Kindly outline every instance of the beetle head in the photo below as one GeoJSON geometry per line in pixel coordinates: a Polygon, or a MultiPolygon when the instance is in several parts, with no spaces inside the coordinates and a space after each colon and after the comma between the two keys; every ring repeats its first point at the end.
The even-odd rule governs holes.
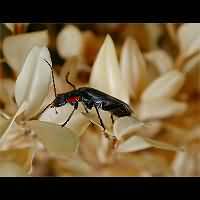
{"type": "Polygon", "coordinates": [[[58,94],[53,102],[52,101],[51,107],[59,107],[63,106],[67,103],[66,100],[65,96],[62,94],[58,94]]]}

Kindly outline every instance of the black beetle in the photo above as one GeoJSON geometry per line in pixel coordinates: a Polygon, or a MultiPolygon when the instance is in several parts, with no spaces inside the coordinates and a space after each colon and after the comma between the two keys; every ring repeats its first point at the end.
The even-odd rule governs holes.
{"type": "MultiPolygon", "coordinates": [[[[101,110],[107,111],[111,113],[111,118],[113,123],[114,122],[113,117],[113,115],[119,117],[130,116],[134,113],[130,106],[124,102],[118,99],[96,89],[88,87],[83,87],[76,89],[75,85],[74,85],[68,80],[69,74],[69,72],[66,76],[66,82],[72,86],[74,90],[65,93],[59,94],[56,93],[56,90],[52,67],[49,62],[44,59],[45,62],[50,66],[52,73],[53,84],[54,86],[55,98],[53,102],[46,107],[43,111],[44,112],[49,106],[52,107],[58,107],[63,106],[67,103],[68,103],[74,106],[74,108],[68,118],[61,126],[64,127],[71,118],[75,110],[77,110],[80,101],[82,103],[84,107],[86,112],[94,107],[96,110],[100,123],[103,128],[105,133],[105,126],[102,120],[99,112],[98,109],[103,109],[101,110]]],[[[108,135],[105,136],[108,137],[108,135]]]]}

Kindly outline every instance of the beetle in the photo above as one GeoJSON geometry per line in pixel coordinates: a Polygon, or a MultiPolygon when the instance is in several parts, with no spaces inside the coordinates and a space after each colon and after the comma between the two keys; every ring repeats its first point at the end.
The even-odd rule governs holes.
{"type": "MultiPolygon", "coordinates": [[[[70,85],[72,86],[73,90],[70,91],[65,93],[57,94],[56,91],[55,83],[52,66],[51,65],[47,60],[43,59],[50,67],[51,69],[54,88],[54,91],[55,97],[54,101],[47,106],[43,111],[44,112],[49,106],[53,108],[54,107],[59,107],[63,106],[68,103],[72,105],[73,106],[73,110],[70,114],[66,121],[60,126],[64,127],[67,124],[73,115],[74,112],[78,109],[79,103],[83,104],[84,108],[87,113],[94,107],[98,116],[101,125],[104,131],[104,133],[106,133],[106,129],[102,119],[99,112],[99,109],[110,112],[111,114],[112,123],[114,123],[113,115],[114,116],[119,117],[130,116],[135,113],[133,111],[128,104],[116,98],[96,89],[89,87],[81,87],[77,89],[74,84],[71,83],[68,78],[69,78],[69,72],[67,73],[66,78],[66,82],[70,85]]],[[[106,137],[109,137],[108,134],[105,134],[106,137]]]]}

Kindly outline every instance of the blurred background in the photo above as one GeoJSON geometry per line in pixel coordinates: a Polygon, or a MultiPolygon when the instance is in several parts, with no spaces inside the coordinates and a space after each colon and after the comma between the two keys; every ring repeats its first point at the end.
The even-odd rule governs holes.
{"type": "Polygon", "coordinates": [[[107,145],[96,126],[90,125],[85,134],[81,136],[80,146],[76,157],[63,160],[50,155],[47,151],[43,149],[34,154],[18,150],[11,150],[16,147],[14,141],[5,152],[0,152],[0,175],[22,175],[20,167],[28,162],[32,169],[30,176],[200,176],[200,157],[199,153],[200,147],[200,67],[200,24],[196,23],[177,24],[167,23],[160,24],[148,23],[122,23],[70,24],[54,23],[50,24],[30,23],[1,23],[0,28],[0,108],[2,121],[6,115],[13,116],[17,109],[14,93],[15,82],[28,52],[35,45],[48,46],[56,76],[56,85],[58,93],[71,89],[64,81],[65,76],[69,70],[71,74],[71,81],[78,87],[89,84],[98,53],[105,41],[106,36],[110,36],[114,45],[121,74],[129,92],[129,103],[136,111],[141,120],[151,122],[152,126],[139,130],[137,134],[153,139],[177,146],[184,146],[185,151],[169,151],[157,148],[146,148],[136,151],[128,146],[124,151],[111,155],[106,151],[107,145]],[[159,99],[160,96],[164,97],[165,101],[159,99]]]}

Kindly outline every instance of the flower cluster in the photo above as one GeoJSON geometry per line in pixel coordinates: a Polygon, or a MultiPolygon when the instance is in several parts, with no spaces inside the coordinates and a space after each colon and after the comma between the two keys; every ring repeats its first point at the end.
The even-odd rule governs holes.
{"type": "Polygon", "coordinates": [[[199,175],[199,134],[200,128],[198,123],[200,119],[199,111],[200,83],[200,36],[199,38],[200,24],[187,23],[183,24],[103,24],[91,25],[90,30],[82,30],[80,25],[64,24],[61,30],[57,30],[56,25],[50,24],[44,25],[44,30],[36,30],[29,33],[29,28],[33,24],[0,24],[0,30],[3,34],[3,39],[0,43],[0,50],[2,54],[0,60],[0,176],[43,176],[51,174],[58,176],[97,176],[119,176],[123,175],[134,176],[172,176],[199,175]],[[65,82],[65,75],[70,71],[70,80],[78,87],[86,86],[98,89],[127,103],[134,109],[135,116],[119,118],[115,117],[113,125],[109,113],[101,110],[100,113],[109,135],[114,136],[118,139],[117,147],[113,150],[111,141],[104,137],[97,114],[93,109],[88,113],[83,113],[84,109],[80,106],[71,119],[63,129],[60,125],[67,119],[73,108],[70,104],[57,108],[57,115],[54,108],[49,108],[41,114],[42,110],[55,99],[51,69],[45,60],[53,66],[57,93],[69,92],[72,88],[65,82]],[[55,34],[50,34],[53,29],[55,34]],[[8,68],[12,73],[8,73],[8,68]]]}

